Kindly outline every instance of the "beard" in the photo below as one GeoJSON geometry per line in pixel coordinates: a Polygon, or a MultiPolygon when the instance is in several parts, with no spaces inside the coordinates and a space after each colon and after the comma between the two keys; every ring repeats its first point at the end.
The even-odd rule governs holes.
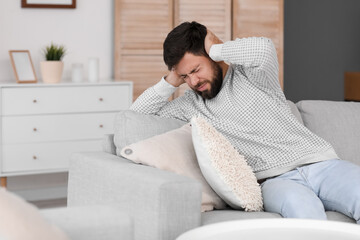
{"type": "Polygon", "coordinates": [[[211,60],[212,66],[214,72],[213,76],[212,81],[206,80],[196,85],[195,88],[196,89],[205,83],[209,83],[210,84],[210,88],[211,89],[200,92],[202,91],[193,90],[204,99],[211,99],[213,98],[220,92],[223,80],[223,72],[221,67],[215,62],[211,60]]]}

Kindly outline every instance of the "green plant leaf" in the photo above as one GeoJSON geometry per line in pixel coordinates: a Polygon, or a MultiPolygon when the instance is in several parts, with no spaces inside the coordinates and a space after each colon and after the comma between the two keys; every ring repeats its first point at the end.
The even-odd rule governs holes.
{"type": "Polygon", "coordinates": [[[44,51],[45,59],[48,61],[61,61],[61,60],[64,56],[66,54],[66,50],[64,46],[60,45],[58,45],[51,43],[50,45],[45,47],[44,51]]]}

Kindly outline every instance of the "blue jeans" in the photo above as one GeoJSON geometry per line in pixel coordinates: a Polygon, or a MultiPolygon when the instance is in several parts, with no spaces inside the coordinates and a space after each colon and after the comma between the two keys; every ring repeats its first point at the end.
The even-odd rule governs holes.
{"type": "Polygon", "coordinates": [[[262,191],[265,211],[278,213],[286,218],[292,218],[327,219],[325,211],[336,211],[344,214],[351,218],[355,219],[358,224],[360,224],[360,166],[354,164],[350,162],[337,159],[333,159],[300,167],[296,169],[276,177],[268,179],[262,184],[262,191]]]}

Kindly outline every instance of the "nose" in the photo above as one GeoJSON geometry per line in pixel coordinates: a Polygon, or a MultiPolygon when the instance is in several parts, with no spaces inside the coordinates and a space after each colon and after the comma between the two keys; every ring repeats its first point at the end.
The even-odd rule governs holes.
{"type": "Polygon", "coordinates": [[[199,82],[199,79],[196,74],[192,73],[194,74],[189,74],[190,82],[192,86],[196,86],[199,82]]]}

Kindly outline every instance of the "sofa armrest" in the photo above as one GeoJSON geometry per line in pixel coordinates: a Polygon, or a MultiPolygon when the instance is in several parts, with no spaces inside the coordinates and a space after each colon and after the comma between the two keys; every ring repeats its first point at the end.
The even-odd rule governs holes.
{"type": "Polygon", "coordinates": [[[79,153],[73,154],[70,163],[69,174],[68,197],[68,206],[74,206],[94,204],[115,204],[131,216],[134,220],[135,235],[134,236],[136,240],[167,240],[174,239],[182,233],[193,228],[200,226],[201,222],[201,184],[195,180],[169,172],[146,166],[133,163],[126,159],[103,152],[91,152],[87,153],[79,153]]]}
{"type": "Polygon", "coordinates": [[[125,240],[133,240],[133,223],[129,215],[124,213],[116,207],[112,206],[84,206],[82,207],[76,207],[48,209],[42,210],[40,211],[47,221],[64,231],[71,240],[97,240],[99,239],[116,240],[120,239],[125,240]]]}

